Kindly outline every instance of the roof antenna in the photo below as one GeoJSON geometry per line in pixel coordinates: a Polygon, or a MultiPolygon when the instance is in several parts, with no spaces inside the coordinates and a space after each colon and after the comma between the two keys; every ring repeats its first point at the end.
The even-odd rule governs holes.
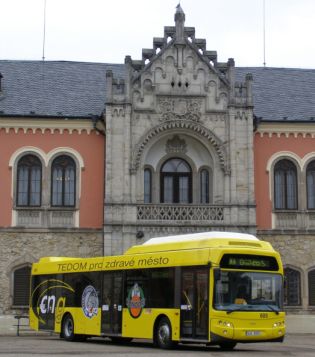
{"type": "Polygon", "coordinates": [[[44,0],[44,17],[43,34],[43,47],[42,56],[42,60],[45,61],[45,45],[46,29],[46,0],[44,0]]]}
{"type": "Polygon", "coordinates": [[[263,66],[266,67],[266,29],[265,12],[265,0],[263,0],[263,66]]]}

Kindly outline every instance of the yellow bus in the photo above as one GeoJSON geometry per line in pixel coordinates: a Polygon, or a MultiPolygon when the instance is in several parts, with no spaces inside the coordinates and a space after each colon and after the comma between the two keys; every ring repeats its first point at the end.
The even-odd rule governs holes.
{"type": "Polygon", "coordinates": [[[31,282],[30,315],[30,325],[33,329],[54,331],[68,341],[80,340],[94,336],[108,337],[115,341],[130,341],[134,339],[152,339],[155,344],[162,348],[170,348],[177,343],[200,343],[219,346],[223,349],[233,349],[238,342],[282,342],[285,334],[285,314],[283,310],[283,269],[280,257],[268,242],[262,241],[252,235],[227,232],[206,232],[193,234],[165,237],[153,238],[141,245],[133,246],[122,255],[91,258],[46,257],[33,264],[31,282]]]}

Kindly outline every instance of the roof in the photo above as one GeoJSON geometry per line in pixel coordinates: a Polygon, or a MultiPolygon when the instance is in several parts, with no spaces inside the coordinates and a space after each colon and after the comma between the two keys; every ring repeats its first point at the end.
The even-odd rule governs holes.
{"type": "Polygon", "coordinates": [[[150,253],[158,252],[177,251],[198,250],[207,249],[226,248],[227,250],[236,249],[240,251],[244,251],[250,249],[257,249],[273,251],[273,249],[270,243],[262,241],[250,234],[227,232],[204,232],[200,233],[173,236],[152,238],[143,244],[130,247],[123,255],[130,255],[150,253]]]}
{"type": "Polygon", "coordinates": [[[247,73],[252,73],[253,77],[253,88],[254,112],[257,117],[261,117],[263,121],[304,121],[315,120],[315,69],[294,69],[286,68],[252,67],[236,68],[236,77],[238,81],[241,81],[247,73]]]}
{"type": "Polygon", "coordinates": [[[33,116],[76,117],[83,117],[98,116],[104,111],[106,94],[105,78],[107,70],[112,70],[115,77],[124,79],[125,65],[121,64],[92,63],[59,61],[0,61],[0,72],[3,76],[2,85],[2,96],[0,93],[0,115],[33,116]]]}
{"type": "Polygon", "coordinates": [[[185,242],[183,243],[192,242],[200,242],[204,240],[215,239],[237,239],[241,240],[245,239],[250,240],[260,240],[254,236],[249,234],[229,232],[220,232],[211,231],[209,232],[205,232],[190,234],[171,236],[152,238],[145,242],[143,245],[150,245],[170,243],[185,242]]]}
{"type": "MultiPolygon", "coordinates": [[[[106,70],[112,70],[115,78],[120,79],[125,79],[125,64],[117,64],[59,61],[21,61],[1,60],[0,65],[0,72],[3,76],[2,83],[2,92],[0,92],[0,116],[42,116],[78,118],[94,116],[99,116],[104,110],[106,95],[106,70]]],[[[237,81],[243,81],[247,73],[253,73],[254,114],[266,121],[308,121],[315,117],[315,69],[298,69],[259,67],[235,67],[237,81]]]]}

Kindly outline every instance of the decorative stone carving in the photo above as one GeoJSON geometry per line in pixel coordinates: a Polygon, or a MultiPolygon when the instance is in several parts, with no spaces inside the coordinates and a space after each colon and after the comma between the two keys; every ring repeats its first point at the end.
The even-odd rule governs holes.
{"type": "Polygon", "coordinates": [[[41,212],[37,210],[20,210],[18,211],[17,212],[17,225],[19,226],[23,226],[40,227],[41,225],[41,212]]]}
{"type": "Polygon", "coordinates": [[[236,116],[235,114],[235,119],[240,120],[246,120],[248,119],[245,111],[239,111],[241,110],[237,111],[236,116]]]}
{"type": "Polygon", "coordinates": [[[43,209],[39,210],[20,209],[16,211],[17,213],[17,226],[32,227],[39,227],[43,228],[52,227],[75,227],[75,212],[72,210],[68,211],[58,210],[51,210],[53,211],[43,209]]]}
{"type": "Polygon", "coordinates": [[[73,227],[74,225],[74,212],[70,211],[52,211],[50,214],[50,223],[52,227],[73,227]]]}
{"type": "Polygon", "coordinates": [[[178,135],[174,135],[173,138],[168,140],[166,144],[166,152],[170,154],[182,153],[186,153],[187,151],[187,146],[185,140],[180,138],[178,135]]]}
{"type": "Polygon", "coordinates": [[[223,145],[222,140],[217,137],[214,133],[200,124],[189,121],[183,120],[177,120],[173,121],[167,121],[161,124],[156,126],[150,130],[145,133],[140,139],[133,152],[133,157],[131,167],[131,173],[135,173],[138,169],[140,165],[141,156],[145,147],[152,138],[156,136],[165,131],[176,129],[182,129],[190,131],[190,130],[207,139],[211,144],[215,150],[219,160],[222,169],[226,175],[230,175],[230,167],[228,163],[227,154],[223,145]]]}
{"type": "Polygon", "coordinates": [[[162,115],[160,121],[167,121],[179,119],[184,120],[188,120],[198,122],[200,121],[201,111],[202,99],[196,98],[192,99],[174,98],[168,98],[164,97],[159,99],[158,104],[159,110],[162,115]]]}
{"type": "Polygon", "coordinates": [[[222,114],[214,113],[210,113],[212,114],[208,114],[203,118],[205,119],[204,122],[205,123],[206,121],[215,123],[220,122],[224,123],[227,119],[227,114],[223,113],[222,114]]]}
{"type": "Polygon", "coordinates": [[[116,107],[118,108],[114,108],[112,112],[112,115],[115,117],[125,117],[125,112],[124,108],[116,107]]]}
{"type": "Polygon", "coordinates": [[[224,221],[224,206],[194,205],[154,205],[137,205],[137,219],[141,221],[157,221],[155,220],[164,221],[195,221],[220,222],[224,221]]]}

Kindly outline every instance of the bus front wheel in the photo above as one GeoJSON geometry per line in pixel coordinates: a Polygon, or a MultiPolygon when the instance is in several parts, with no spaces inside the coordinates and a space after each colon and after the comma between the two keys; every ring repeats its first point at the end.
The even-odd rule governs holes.
{"type": "Polygon", "coordinates": [[[226,351],[230,351],[233,350],[237,343],[235,342],[226,342],[222,343],[219,345],[221,349],[222,350],[226,351]]]}
{"type": "Polygon", "coordinates": [[[74,322],[72,316],[69,314],[68,314],[64,317],[62,325],[62,337],[67,341],[74,341],[76,336],[75,337],[74,330],[74,322]]]}
{"type": "Polygon", "coordinates": [[[157,346],[163,349],[169,349],[173,347],[172,334],[171,325],[168,318],[164,317],[162,317],[159,322],[156,329],[155,334],[155,342],[157,346]]]}

